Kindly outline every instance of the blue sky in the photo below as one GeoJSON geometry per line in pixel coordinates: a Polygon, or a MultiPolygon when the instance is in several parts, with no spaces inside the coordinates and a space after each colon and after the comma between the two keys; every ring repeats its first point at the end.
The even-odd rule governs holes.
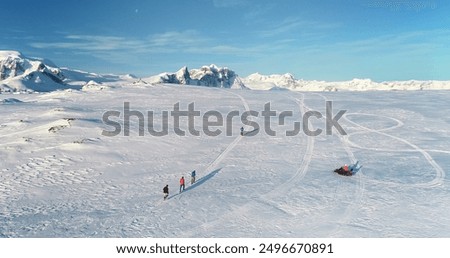
{"type": "Polygon", "coordinates": [[[376,81],[397,80],[450,80],[450,5],[448,1],[418,0],[343,0],[318,0],[304,1],[298,0],[260,1],[242,0],[176,0],[154,1],[150,0],[94,1],[90,0],[8,1],[1,4],[0,49],[11,49],[21,51],[25,56],[45,57],[60,66],[100,73],[131,73],[143,77],[167,71],[174,72],[186,64],[190,69],[211,64],[230,67],[243,77],[255,72],[264,74],[291,73],[298,79],[337,81],[358,78],[370,78],[376,81]]]}

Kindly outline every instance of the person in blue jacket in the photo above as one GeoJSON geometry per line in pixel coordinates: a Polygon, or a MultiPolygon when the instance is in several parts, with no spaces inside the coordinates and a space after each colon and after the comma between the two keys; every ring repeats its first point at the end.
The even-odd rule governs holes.
{"type": "Polygon", "coordinates": [[[357,173],[361,168],[362,167],[359,163],[359,161],[356,162],[356,163],[349,166],[349,170],[352,174],[353,175],[357,173]]]}
{"type": "Polygon", "coordinates": [[[191,173],[191,185],[195,183],[196,177],[196,172],[194,169],[191,173]]]}

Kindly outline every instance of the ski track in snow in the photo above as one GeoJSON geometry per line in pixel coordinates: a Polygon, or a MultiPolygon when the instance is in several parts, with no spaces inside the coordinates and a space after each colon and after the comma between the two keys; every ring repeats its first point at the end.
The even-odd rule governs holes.
{"type": "MultiPolygon", "coordinates": [[[[303,156],[299,166],[296,172],[292,177],[269,192],[264,195],[265,198],[272,198],[276,196],[284,195],[285,193],[289,191],[290,187],[295,187],[296,184],[305,176],[307,172],[312,159],[312,156],[314,151],[314,147],[315,137],[307,136],[307,141],[306,150],[303,156]]],[[[304,103],[304,94],[301,94],[301,99],[295,98],[291,98],[298,105],[301,115],[310,110],[304,103]]]]}
{"type": "MultiPolygon", "coordinates": [[[[49,117],[35,121],[8,122],[0,127],[0,138],[7,142],[0,144],[6,150],[10,148],[16,150],[13,154],[6,152],[0,154],[11,155],[8,160],[14,160],[14,155],[26,154],[19,164],[0,170],[0,201],[6,205],[0,209],[0,217],[6,221],[0,225],[0,231],[7,229],[11,231],[0,232],[0,237],[62,235],[60,236],[172,236],[181,237],[225,235],[233,235],[231,228],[239,227],[245,224],[246,232],[238,231],[237,235],[258,232],[263,228],[273,230],[265,225],[267,217],[280,217],[282,229],[281,236],[287,236],[285,223],[302,223],[306,214],[296,212],[296,202],[308,200],[288,193],[309,177],[308,171],[315,168],[318,152],[322,146],[320,140],[315,137],[302,135],[301,154],[292,155],[294,163],[280,183],[272,185],[260,195],[245,196],[231,193],[227,198],[238,198],[238,203],[231,201],[226,203],[228,209],[215,214],[205,207],[199,212],[211,213],[216,216],[205,216],[196,227],[183,228],[183,223],[169,222],[178,219],[195,219],[195,212],[186,207],[187,216],[176,212],[165,214],[170,209],[189,202],[182,199],[185,194],[173,194],[168,203],[161,200],[149,202],[147,194],[138,194],[132,191],[145,187],[145,183],[136,183],[134,178],[117,180],[113,177],[99,177],[99,171],[106,171],[116,166],[122,169],[135,168],[134,163],[141,160],[130,160],[126,154],[123,161],[97,164],[94,169],[78,166],[84,162],[82,158],[58,151],[62,147],[77,148],[82,145],[66,144],[69,138],[65,138],[65,131],[54,134],[47,130],[55,125],[59,129],[71,128],[69,121],[57,117],[52,110],[49,117]],[[31,137],[45,136],[38,143],[26,149],[28,143],[14,138],[31,133],[31,137]],[[295,205],[286,207],[278,201],[283,198],[290,198],[288,204],[295,205]],[[268,212],[255,220],[251,217],[256,212],[268,212]],[[87,201],[72,199],[67,196],[89,197],[87,201]],[[45,137],[52,137],[50,143],[42,148],[45,137]],[[225,223],[229,223],[224,235],[220,230],[225,223]],[[64,196],[46,197],[56,193],[64,196]],[[42,151],[41,157],[34,154],[42,151]],[[60,154],[53,155],[53,149],[60,154]],[[124,193],[132,196],[123,197],[124,193]],[[16,200],[20,201],[19,205],[15,204],[16,200]]],[[[332,186],[337,190],[329,195],[333,200],[322,203],[324,212],[312,209],[316,216],[307,220],[313,222],[312,228],[325,224],[328,228],[320,228],[320,236],[336,237],[347,236],[350,228],[367,227],[364,223],[360,224],[354,220],[370,193],[365,192],[377,186],[413,190],[417,188],[432,189],[446,183],[445,171],[429,153],[450,154],[450,151],[422,148],[408,140],[394,135],[395,131],[405,124],[399,119],[383,115],[360,112],[344,114],[341,120],[354,126],[353,130],[347,135],[334,134],[341,143],[336,149],[346,155],[351,163],[359,159],[363,166],[362,170],[354,177],[337,177],[332,186]],[[373,178],[365,174],[363,157],[357,158],[358,149],[375,153],[392,152],[409,154],[414,153],[431,167],[427,175],[416,180],[427,178],[426,181],[404,183],[373,178]],[[391,148],[364,146],[364,143],[351,141],[357,135],[378,135],[392,140],[391,148]],[[359,116],[392,121],[394,125],[373,129],[358,120],[359,116]],[[351,193],[351,198],[342,201],[342,193],[351,193]],[[397,141],[403,147],[395,149],[397,141]]],[[[248,139],[239,135],[230,142],[229,138],[222,144],[216,156],[202,161],[207,166],[199,171],[198,175],[203,175],[194,185],[186,187],[186,193],[204,184],[216,184],[215,180],[208,180],[227,169],[220,164],[228,162],[227,156],[242,142],[248,144],[248,139]]],[[[302,114],[313,109],[304,102],[315,99],[309,97],[316,95],[326,101],[327,97],[318,93],[297,93],[286,97],[295,103],[302,114]]],[[[251,110],[248,101],[241,95],[233,91],[221,90],[240,99],[246,111],[251,110]]],[[[253,183],[241,183],[240,188],[253,187],[253,183]]],[[[377,229],[365,228],[363,232],[372,232],[377,235],[377,229]]],[[[264,237],[277,231],[262,231],[264,237]]],[[[74,137],[68,132],[71,142],[74,137]]],[[[101,147],[93,144],[92,149],[101,147]]],[[[319,194],[313,190],[312,195],[319,194]]],[[[274,223],[273,228],[279,227],[274,223]]],[[[152,165],[159,161],[153,161],[152,165]]]]}
{"type": "MultiPolygon", "coordinates": [[[[363,199],[365,187],[365,183],[362,178],[363,168],[357,174],[358,181],[358,185],[355,190],[356,192],[351,199],[351,201],[346,208],[344,214],[340,215],[337,222],[337,226],[329,233],[329,237],[339,237],[343,225],[348,225],[353,218],[352,214],[353,215],[356,211],[361,206],[363,199]]],[[[358,159],[355,156],[349,145],[348,138],[346,135],[342,135],[336,132],[348,156],[351,164],[355,163],[358,159]]],[[[328,98],[318,93],[315,94],[319,96],[325,100],[323,101],[328,101],[328,98]]],[[[337,203],[336,201],[333,203],[337,203]]]]}
{"type": "MultiPolygon", "coordinates": [[[[207,231],[231,220],[244,216],[252,211],[260,209],[261,205],[269,207],[286,216],[292,217],[296,215],[284,209],[277,203],[273,199],[283,196],[293,187],[300,183],[308,171],[309,165],[311,163],[314,150],[314,145],[315,137],[306,136],[307,138],[307,144],[306,149],[298,168],[295,173],[291,177],[268,192],[259,196],[254,196],[243,204],[239,206],[234,206],[230,210],[219,217],[206,223],[202,223],[199,227],[204,231],[207,231]]],[[[302,114],[308,110],[311,110],[304,104],[304,94],[301,94],[301,98],[291,98],[298,106],[300,111],[302,114]]],[[[181,237],[191,237],[194,230],[185,232],[181,237]]],[[[250,110],[248,103],[246,106],[247,111],[250,110]]],[[[245,104],[246,102],[243,97],[238,95],[243,100],[245,104]]],[[[243,220],[250,219],[245,217],[243,220]]]]}
{"type": "MultiPolygon", "coordinates": [[[[343,118],[350,123],[362,129],[362,131],[349,134],[346,140],[349,144],[356,148],[366,150],[381,152],[389,151],[402,152],[417,152],[423,155],[423,156],[435,171],[436,175],[434,179],[428,182],[422,183],[409,184],[409,187],[421,187],[425,188],[436,187],[442,184],[445,178],[445,172],[442,168],[431,156],[428,151],[402,138],[386,133],[387,131],[399,128],[403,126],[403,122],[391,117],[380,115],[369,114],[361,113],[352,113],[350,114],[344,114],[343,118]],[[403,143],[411,147],[411,149],[398,149],[394,150],[386,149],[375,148],[365,147],[358,145],[350,141],[350,136],[358,134],[362,134],[364,133],[373,133],[388,137],[403,143]],[[378,130],[371,129],[364,126],[349,119],[347,115],[363,115],[368,116],[379,117],[383,118],[390,119],[397,122],[397,125],[390,127],[378,130]]],[[[382,181],[374,179],[369,179],[377,183],[385,184],[393,186],[399,185],[400,183],[386,181],[382,181]]],[[[443,152],[436,150],[430,150],[436,152],[443,152]]]]}
{"type": "MultiPolygon", "coordinates": [[[[204,172],[199,174],[202,174],[207,175],[206,178],[211,173],[220,171],[220,167],[219,169],[218,166],[228,154],[229,152],[235,148],[237,144],[241,141],[242,137],[243,136],[239,135],[225,148],[225,150],[220,153],[203,171],[204,172]]],[[[221,89],[221,91],[236,96],[241,100],[244,107],[246,111],[250,111],[250,108],[247,101],[240,95],[236,93],[228,91],[221,89]]],[[[182,193],[178,193],[169,197],[168,199],[171,199],[178,196],[178,200],[182,198],[184,196],[182,193]]],[[[185,191],[191,190],[191,188],[197,187],[194,184],[193,186],[189,186],[185,188],[185,191]]],[[[203,178],[199,178],[197,182],[196,183],[198,184],[200,180],[204,179],[204,177],[203,178]]]]}
{"type": "MultiPolygon", "coordinates": [[[[242,224],[251,219],[244,214],[250,214],[256,210],[260,210],[265,206],[280,213],[280,216],[294,218],[296,215],[285,209],[273,200],[285,195],[289,191],[290,187],[294,187],[301,182],[307,172],[314,153],[314,145],[315,137],[308,137],[305,153],[302,158],[296,173],[283,183],[275,187],[265,194],[246,200],[244,204],[237,206],[231,205],[231,209],[218,217],[203,223],[199,225],[200,229],[186,230],[181,236],[189,237],[198,234],[198,232],[208,232],[217,228],[224,223],[239,220],[242,224]]],[[[351,198],[346,202],[344,210],[340,212],[343,202],[339,202],[341,197],[339,193],[344,192],[349,193],[348,184],[338,184],[338,188],[334,196],[333,204],[326,209],[339,211],[339,218],[327,232],[328,237],[337,237],[345,235],[345,229],[351,226],[358,227],[359,225],[353,222],[355,215],[363,205],[366,184],[373,183],[377,184],[381,183],[396,186],[395,182],[387,182],[372,180],[365,176],[363,168],[354,178],[356,183],[352,189],[353,193],[351,198]]],[[[366,128],[360,124],[354,122],[345,114],[343,119],[364,130],[345,135],[338,135],[340,141],[345,152],[352,163],[358,160],[351,148],[362,149],[351,141],[351,136],[360,133],[379,133],[388,137],[387,131],[400,128],[403,124],[400,120],[390,118],[398,123],[391,127],[378,129],[378,130],[366,128]]],[[[407,150],[421,153],[426,159],[435,169],[437,173],[435,180],[424,184],[414,184],[410,187],[434,187],[444,180],[445,173],[426,151],[413,144],[406,140],[395,137],[398,140],[412,147],[412,150],[407,150]]],[[[235,147],[240,138],[239,136],[233,143],[228,146],[226,150],[219,155],[208,167],[207,171],[213,170],[219,164],[231,149],[235,147]]],[[[311,109],[305,103],[305,95],[300,93],[302,98],[293,99],[299,107],[302,114],[311,109]]],[[[332,211],[330,214],[326,214],[327,220],[332,221],[336,220],[332,211]]],[[[249,110],[247,102],[239,95],[247,110],[249,110]]],[[[316,94],[326,101],[326,97],[320,94],[316,94]]],[[[337,180],[347,180],[352,178],[340,178],[337,180]]],[[[437,152],[443,152],[438,150],[433,150],[437,152]]]]}
{"type": "MultiPolygon", "coordinates": [[[[431,156],[427,151],[412,143],[411,142],[396,136],[386,133],[388,131],[400,128],[405,124],[398,119],[383,115],[363,113],[345,113],[342,117],[344,120],[361,129],[362,130],[345,135],[338,134],[340,140],[352,164],[358,160],[351,149],[351,147],[358,149],[380,152],[388,151],[405,152],[417,152],[423,155],[423,156],[436,172],[436,177],[431,181],[423,183],[407,184],[403,184],[395,182],[385,181],[367,178],[364,174],[364,163],[362,169],[357,173],[358,181],[358,185],[356,195],[346,209],[343,215],[339,217],[339,220],[335,229],[330,232],[329,237],[339,237],[342,227],[349,224],[353,217],[352,215],[361,207],[363,201],[365,185],[367,183],[382,184],[394,187],[399,186],[407,186],[413,188],[421,187],[424,188],[430,188],[442,185],[445,178],[445,172],[435,160],[431,156]],[[364,147],[354,143],[350,139],[352,135],[374,133],[388,137],[410,146],[413,149],[399,149],[393,150],[376,148],[364,147]],[[351,120],[348,116],[352,115],[359,115],[385,118],[396,122],[396,125],[390,127],[378,129],[371,129],[351,120]]],[[[324,99],[324,101],[328,101],[328,98],[319,93],[313,93],[324,99]]],[[[444,152],[439,150],[430,150],[430,151],[440,152],[444,152]]]]}
{"type": "MultiPolygon", "coordinates": [[[[242,137],[243,136],[239,135],[227,146],[227,148],[214,159],[203,172],[205,172],[202,174],[207,174],[215,169],[217,169],[217,167],[233,148],[241,141],[242,137]]],[[[239,97],[242,102],[246,111],[250,111],[250,108],[247,101],[240,95],[236,93],[228,91],[222,90],[222,91],[233,95],[239,97]]]]}
{"type": "MultiPolygon", "coordinates": [[[[231,150],[236,147],[243,137],[244,136],[238,135],[233,141],[233,142],[228,145],[226,149],[217,156],[208,166],[204,171],[204,175],[208,173],[214,169],[218,172],[219,171],[218,166],[231,150]]],[[[227,220],[231,217],[234,217],[236,213],[241,211],[246,207],[248,203],[246,205],[238,207],[233,208],[228,212],[213,220],[199,225],[203,230],[205,230],[213,225],[216,225],[222,221],[227,220]]],[[[240,99],[246,111],[250,111],[250,107],[248,103],[245,98],[238,94],[234,92],[224,90],[220,90],[222,91],[235,96],[240,99]]],[[[181,234],[181,237],[191,237],[192,233],[197,231],[199,229],[195,229],[191,230],[188,230],[181,234]]],[[[244,125],[244,131],[248,131],[248,126],[244,125]]],[[[185,190],[190,190],[189,188],[196,187],[196,185],[193,185],[185,190]]],[[[184,194],[178,194],[180,199],[184,194]]],[[[200,183],[197,180],[196,184],[200,183]]],[[[198,179],[201,180],[202,178],[198,179]]]]}
{"type": "MultiPolygon", "coordinates": [[[[224,151],[218,155],[216,159],[211,162],[209,166],[205,169],[203,174],[206,174],[215,169],[217,169],[217,167],[233,148],[241,141],[242,137],[243,136],[239,135],[232,141],[234,142],[230,143],[224,151]]],[[[250,108],[247,101],[240,95],[236,93],[228,91],[222,90],[222,91],[236,96],[239,97],[242,102],[244,106],[246,111],[250,111],[250,108]]]]}

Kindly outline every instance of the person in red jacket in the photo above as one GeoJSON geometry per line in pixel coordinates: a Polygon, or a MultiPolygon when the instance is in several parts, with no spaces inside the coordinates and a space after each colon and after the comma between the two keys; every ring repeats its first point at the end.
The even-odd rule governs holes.
{"type": "Polygon", "coordinates": [[[183,175],[180,180],[180,193],[185,190],[185,180],[183,175]]]}
{"type": "Polygon", "coordinates": [[[343,166],[343,170],[346,172],[350,171],[349,170],[348,164],[346,164],[343,166]]]}

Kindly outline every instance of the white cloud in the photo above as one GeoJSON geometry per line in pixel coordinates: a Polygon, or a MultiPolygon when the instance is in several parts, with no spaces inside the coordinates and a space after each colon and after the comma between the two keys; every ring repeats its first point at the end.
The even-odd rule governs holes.
{"type": "Polygon", "coordinates": [[[149,46],[154,47],[170,47],[179,48],[191,46],[196,46],[207,43],[209,39],[201,35],[197,31],[193,30],[188,30],[184,31],[174,31],[166,32],[161,34],[157,34],[150,36],[148,42],[149,46]]]}
{"type": "Polygon", "coordinates": [[[186,30],[184,31],[168,31],[163,33],[155,34],[142,38],[130,38],[114,36],[96,35],[87,35],[73,34],[67,35],[55,42],[35,42],[28,44],[34,48],[43,49],[62,50],[79,55],[87,55],[114,63],[126,64],[137,58],[147,57],[148,58],[166,54],[197,54],[201,55],[210,54],[210,58],[216,58],[217,55],[239,55],[255,53],[255,48],[245,48],[233,45],[221,44],[220,39],[214,39],[206,36],[195,30],[186,30]]]}
{"type": "Polygon", "coordinates": [[[335,29],[341,26],[340,24],[336,23],[326,23],[313,21],[303,20],[299,18],[295,17],[288,17],[283,20],[277,23],[270,22],[266,29],[258,31],[258,35],[261,37],[271,37],[278,36],[283,34],[304,33],[309,33],[313,32],[317,34],[318,32],[325,33],[330,30],[335,29]]]}
{"type": "Polygon", "coordinates": [[[184,31],[171,31],[159,34],[155,34],[145,38],[137,39],[113,36],[93,35],[68,35],[58,42],[35,42],[28,44],[35,48],[45,49],[46,48],[89,51],[91,52],[112,51],[117,51],[122,50],[131,53],[143,53],[141,52],[154,53],[180,51],[194,47],[199,47],[208,43],[210,40],[194,30],[188,30],[184,31]]]}
{"type": "Polygon", "coordinates": [[[104,36],[92,35],[69,35],[64,37],[65,41],[55,42],[38,42],[30,43],[30,46],[37,48],[49,48],[68,49],[90,51],[107,51],[129,49],[142,46],[142,42],[138,40],[131,40],[121,37],[104,36]]]}

